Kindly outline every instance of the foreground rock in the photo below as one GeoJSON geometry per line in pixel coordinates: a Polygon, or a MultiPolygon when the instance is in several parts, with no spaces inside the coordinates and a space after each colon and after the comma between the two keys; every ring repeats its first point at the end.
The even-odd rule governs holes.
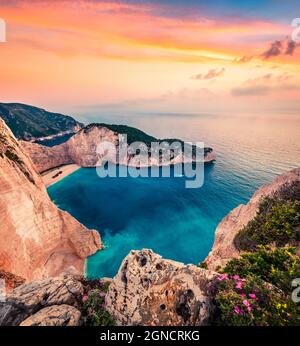
{"type": "Polygon", "coordinates": [[[41,178],[35,169],[29,157],[24,152],[15,138],[4,122],[0,118],[0,236],[2,240],[0,244],[0,269],[14,274],[28,280],[36,279],[58,275],[66,270],[83,273],[85,258],[94,253],[102,246],[98,232],[89,230],[67,213],[58,209],[49,198],[41,178]]]}
{"type": "Polygon", "coordinates": [[[78,326],[80,321],[81,313],[78,309],[68,305],[55,305],[43,309],[28,318],[21,323],[20,326],[78,326]]]}
{"type": "Polygon", "coordinates": [[[184,265],[180,263],[165,259],[149,250],[144,250],[140,251],[133,251],[125,258],[119,271],[109,287],[109,291],[106,297],[106,308],[116,321],[118,325],[150,325],[154,326],[167,325],[173,326],[194,325],[204,325],[208,324],[213,310],[213,306],[210,296],[210,286],[212,279],[217,275],[213,272],[204,270],[193,265],[184,265]]]}
{"type": "Polygon", "coordinates": [[[278,176],[272,183],[264,186],[257,190],[251,199],[248,204],[239,206],[230,212],[221,222],[218,226],[215,235],[215,241],[211,251],[205,261],[209,270],[216,270],[216,268],[225,266],[228,261],[233,258],[239,257],[240,253],[234,245],[234,239],[238,232],[252,220],[256,216],[260,202],[262,198],[273,194],[281,189],[285,185],[289,185],[296,181],[300,181],[300,168],[296,168],[296,169],[278,176]]]}
{"type": "Polygon", "coordinates": [[[23,284],[8,294],[5,303],[0,303],[0,325],[5,326],[16,326],[21,324],[25,326],[34,325],[79,325],[81,313],[77,308],[80,304],[83,292],[83,286],[78,278],[70,275],[66,275],[60,277],[37,281],[34,281],[28,284],[23,284]]]}

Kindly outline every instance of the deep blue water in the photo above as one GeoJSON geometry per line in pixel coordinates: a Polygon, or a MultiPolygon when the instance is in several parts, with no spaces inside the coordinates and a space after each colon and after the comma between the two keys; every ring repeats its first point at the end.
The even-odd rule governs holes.
{"type": "Polygon", "coordinates": [[[220,119],[193,119],[181,121],[175,120],[171,124],[169,119],[163,120],[159,118],[159,126],[155,126],[153,118],[148,123],[145,119],[139,127],[156,136],[167,137],[173,136],[193,140],[204,139],[206,144],[212,146],[218,154],[217,163],[205,165],[205,174],[204,185],[199,189],[185,189],[185,178],[98,178],[95,169],[81,169],[48,188],[49,195],[58,206],[67,211],[88,227],[99,231],[106,245],[105,249],[90,257],[87,264],[87,272],[90,277],[114,276],[121,262],[131,249],[150,248],[164,257],[187,263],[198,263],[206,257],[213,243],[215,227],[228,212],[241,203],[246,203],[257,188],[261,185],[272,181],[275,176],[294,167],[300,166],[299,121],[269,122],[258,123],[250,119],[238,123],[233,119],[222,120],[220,125],[220,119]]]}

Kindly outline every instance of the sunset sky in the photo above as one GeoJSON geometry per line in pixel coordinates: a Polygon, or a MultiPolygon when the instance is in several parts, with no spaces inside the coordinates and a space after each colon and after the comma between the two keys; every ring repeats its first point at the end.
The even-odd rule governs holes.
{"type": "Polygon", "coordinates": [[[41,1],[4,1],[0,0],[0,18],[5,20],[7,27],[7,42],[0,44],[0,102],[23,102],[56,111],[74,114],[88,112],[95,114],[131,112],[253,112],[267,113],[280,112],[300,113],[300,45],[291,40],[293,29],[291,23],[294,18],[300,17],[300,1],[264,0],[244,1],[232,0],[202,1],[198,0],[106,1],[41,1]]]}

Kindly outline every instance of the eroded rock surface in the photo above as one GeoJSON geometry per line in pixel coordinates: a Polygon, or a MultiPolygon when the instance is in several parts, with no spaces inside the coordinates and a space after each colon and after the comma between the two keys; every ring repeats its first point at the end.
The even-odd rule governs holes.
{"type": "Polygon", "coordinates": [[[81,312],[77,309],[71,306],[63,304],[65,305],[56,305],[44,308],[35,314],[31,316],[22,322],[19,326],[76,326],[80,325],[81,312]]]}
{"type": "Polygon", "coordinates": [[[208,324],[213,309],[213,305],[209,293],[211,283],[216,274],[211,271],[207,271],[193,265],[184,265],[175,261],[167,260],[149,250],[142,250],[140,251],[132,251],[124,260],[118,273],[111,283],[106,299],[106,308],[119,325],[150,325],[154,326],[165,325],[175,326],[190,325],[204,325],[208,324]]]}
{"type": "Polygon", "coordinates": [[[205,261],[208,266],[208,269],[214,270],[218,267],[223,267],[230,259],[239,257],[240,253],[234,246],[234,239],[238,232],[252,220],[256,216],[260,202],[262,198],[273,194],[281,189],[284,185],[288,185],[296,181],[300,181],[300,168],[295,169],[290,171],[279,176],[271,183],[262,187],[255,192],[248,204],[239,206],[231,211],[221,222],[218,226],[216,231],[214,244],[211,251],[205,261]]]}
{"type": "Polygon", "coordinates": [[[42,280],[34,281],[30,283],[21,285],[8,294],[4,303],[0,303],[0,325],[7,326],[16,326],[24,321],[24,325],[50,325],[52,317],[58,325],[74,325],[78,323],[80,316],[77,311],[76,307],[80,304],[83,292],[83,287],[80,281],[76,276],[68,275],[42,280]]]}
{"type": "Polygon", "coordinates": [[[85,258],[103,247],[98,232],[89,230],[66,212],[62,211],[55,206],[50,199],[40,176],[36,171],[31,161],[2,119],[0,119],[0,238],[0,269],[14,274],[28,280],[38,279],[58,275],[67,270],[83,273],[85,258]]]}

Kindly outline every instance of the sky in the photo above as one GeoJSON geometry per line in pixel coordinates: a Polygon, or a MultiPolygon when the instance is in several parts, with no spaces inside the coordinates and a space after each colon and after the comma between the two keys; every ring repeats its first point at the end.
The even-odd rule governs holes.
{"type": "Polygon", "coordinates": [[[300,40],[300,29],[291,25],[293,19],[300,16],[300,0],[262,0],[246,1],[230,0],[202,1],[198,0],[106,1],[86,0],[76,1],[38,0],[24,1],[20,0],[0,1],[0,16],[6,23],[6,42],[0,42],[0,102],[20,102],[35,105],[54,111],[76,114],[125,114],[160,112],[171,112],[200,113],[211,112],[225,114],[234,112],[239,114],[256,112],[261,114],[284,113],[300,114],[300,45],[292,40],[293,35],[300,40]]]}

